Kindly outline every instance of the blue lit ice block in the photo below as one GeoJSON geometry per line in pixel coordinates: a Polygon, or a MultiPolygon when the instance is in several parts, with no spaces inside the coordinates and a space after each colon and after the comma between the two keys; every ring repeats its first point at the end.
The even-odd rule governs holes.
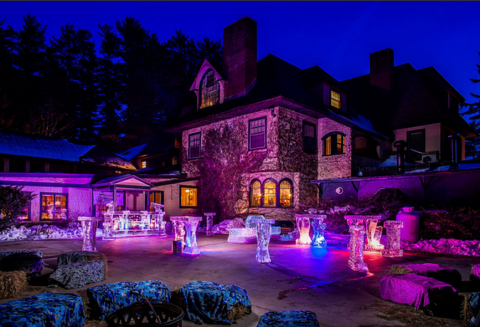
{"type": "Polygon", "coordinates": [[[327,217],[327,215],[325,215],[311,214],[312,222],[312,226],[314,231],[313,233],[312,240],[310,245],[313,247],[324,248],[326,248],[327,244],[327,243],[324,236],[326,225],[324,221],[327,217]]]}

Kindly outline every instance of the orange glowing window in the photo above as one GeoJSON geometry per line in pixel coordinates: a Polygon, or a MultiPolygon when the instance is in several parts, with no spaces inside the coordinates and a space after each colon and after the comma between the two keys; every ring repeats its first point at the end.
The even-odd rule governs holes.
{"type": "Polygon", "coordinates": [[[215,79],[214,70],[208,70],[202,79],[201,86],[201,90],[200,94],[201,98],[200,105],[200,109],[218,104],[219,102],[219,93],[220,95],[219,83],[215,79]]]}
{"type": "Polygon", "coordinates": [[[272,207],[276,206],[276,183],[272,180],[268,180],[264,182],[264,206],[267,207],[272,207]]]}
{"type": "Polygon", "coordinates": [[[280,206],[285,207],[290,207],[292,204],[293,194],[293,190],[292,185],[289,181],[285,180],[280,183],[280,206]]]}
{"type": "Polygon", "coordinates": [[[67,194],[41,194],[41,219],[63,220],[67,219],[67,194]]]}
{"type": "Polygon", "coordinates": [[[251,186],[251,206],[260,206],[261,204],[261,195],[262,197],[261,190],[261,183],[257,180],[258,181],[254,181],[251,186]]]}
{"type": "Polygon", "coordinates": [[[324,155],[327,156],[337,154],[344,154],[345,152],[345,136],[343,133],[337,132],[333,132],[335,133],[330,133],[323,137],[324,145],[324,155]]]}
{"type": "Polygon", "coordinates": [[[180,207],[197,207],[197,196],[198,198],[197,189],[198,188],[194,187],[180,186],[180,207]]]}
{"type": "Polygon", "coordinates": [[[331,95],[331,106],[336,108],[341,109],[341,97],[340,93],[337,92],[333,90],[330,91],[331,95]]]}

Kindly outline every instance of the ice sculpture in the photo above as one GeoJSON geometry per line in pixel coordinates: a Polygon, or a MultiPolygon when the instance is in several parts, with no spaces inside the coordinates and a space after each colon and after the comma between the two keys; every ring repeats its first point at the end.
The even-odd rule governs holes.
{"type": "Polygon", "coordinates": [[[213,217],[217,214],[214,212],[207,212],[205,213],[206,219],[206,236],[212,236],[214,235],[213,228],[213,217]]]}
{"type": "Polygon", "coordinates": [[[172,220],[173,217],[171,217],[172,225],[173,225],[175,239],[173,240],[177,241],[181,241],[184,242],[185,235],[184,224],[182,221],[178,221],[172,220]]]}
{"type": "Polygon", "coordinates": [[[96,246],[96,235],[97,225],[98,221],[101,221],[101,218],[91,217],[78,217],[79,222],[81,220],[83,237],[83,242],[82,251],[98,252],[96,246]]]}
{"type": "Polygon", "coordinates": [[[230,243],[236,243],[247,244],[252,243],[256,241],[256,228],[229,228],[228,230],[229,234],[228,241],[230,243]]]}
{"type": "Polygon", "coordinates": [[[159,235],[162,236],[166,236],[166,228],[165,230],[166,223],[164,219],[165,212],[163,211],[164,205],[159,203],[151,202],[151,207],[153,207],[155,211],[155,215],[156,219],[155,224],[156,222],[156,226],[151,226],[151,228],[154,228],[158,226],[158,228],[160,231],[159,235]]]}
{"type": "Polygon", "coordinates": [[[322,222],[328,217],[325,215],[320,215],[312,214],[311,216],[313,220],[312,221],[312,226],[314,231],[311,243],[312,248],[313,247],[326,248],[327,244],[324,235],[325,227],[326,229],[326,224],[322,222]]]}
{"type": "Polygon", "coordinates": [[[119,230],[123,230],[128,231],[129,227],[129,221],[128,216],[130,215],[130,211],[126,210],[121,212],[123,213],[120,215],[119,224],[119,230]]]}
{"type": "Polygon", "coordinates": [[[383,227],[379,226],[377,226],[378,222],[378,219],[367,219],[366,224],[367,241],[367,245],[365,247],[365,251],[372,252],[377,252],[381,253],[384,249],[384,245],[380,244],[380,240],[382,235],[383,227]]]}
{"type": "Polygon", "coordinates": [[[312,208],[310,208],[307,210],[309,214],[316,214],[318,213],[318,209],[312,208]]]}
{"type": "Polygon", "coordinates": [[[350,268],[355,271],[364,272],[368,272],[368,267],[366,263],[364,263],[363,257],[364,245],[364,241],[365,231],[364,227],[360,225],[356,225],[352,224],[349,228],[350,236],[351,234],[350,245],[350,256],[348,262],[350,268]]]}
{"type": "Polygon", "coordinates": [[[310,245],[312,241],[309,235],[310,227],[310,219],[311,215],[309,214],[296,214],[295,217],[296,217],[297,227],[300,235],[299,239],[296,240],[296,244],[299,245],[310,245]]]}
{"type": "Polygon", "coordinates": [[[179,228],[178,223],[182,223],[185,227],[186,232],[185,239],[185,243],[186,245],[184,249],[183,253],[192,255],[201,253],[197,244],[196,235],[196,230],[199,223],[202,219],[202,217],[188,216],[178,216],[176,217],[170,217],[170,220],[177,223],[175,240],[177,240],[177,230],[184,230],[179,228]]]}
{"type": "Polygon", "coordinates": [[[383,252],[383,256],[388,257],[399,257],[403,256],[403,250],[399,247],[401,247],[400,238],[401,232],[401,228],[403,228],[403,221],[393,221],[389,220],[384,222],[384,227],[386,228],[387,242],[386,248],[383,252]]]}
{"type": "Polygon", "coordinates": [[[272,219],[252,218],[251,221],[255,224],[256,228],[257,244],[256,258],[257,262],[262,263],[266,263],[271,262],[270,256],[268,251],[268,247],[270,239],[271,233],[271,226],[276,220],[272,219]]]}
{"type": "Polygon", "coordinates": [[[258,219],[265,219],[265,216],[263,215],[249,215],[245,221],[245,228],[256,228],[255,222],[251,220],[258,219]]]}

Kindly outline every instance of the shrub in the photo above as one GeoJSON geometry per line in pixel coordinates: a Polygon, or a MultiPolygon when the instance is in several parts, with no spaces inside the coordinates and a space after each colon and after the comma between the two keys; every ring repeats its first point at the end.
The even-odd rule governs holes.
{"type": "Polygon", "coordinates": [[[22,191],[23,187],[17,186],[4,186],[0,188],[0,212],[2,216],[0,220],[0,230],[3,230],[8,227],[16,224],[20,222],[18,217],[25,213],[25,209],[34,197],[35,196],[22,191]]]}
{"type": "Polygon", "coordinates": [[[421,238],[426,239],[455,238],[453,239],[469,240],[480,239],[480,210],[466,207],[459,208],[447,208],[450,210],[430,210],[423,213],[422,222],[420,230],[421,238]]]}

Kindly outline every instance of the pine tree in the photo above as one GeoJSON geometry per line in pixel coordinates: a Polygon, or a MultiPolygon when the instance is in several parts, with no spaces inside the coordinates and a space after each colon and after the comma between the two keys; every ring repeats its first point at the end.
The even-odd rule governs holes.
{"type": "MultiPolygon", "coordinates": [[[[469,119],[473,122],[469,124],[475,131],[478,136],[472,139],[466,140],[466,156],[473,156],[474,159],[480,158],[480,148],[479,150],[480,142],[480,94],[478,94],[471,92],[471,96],[475,98],[478,101],[471,103],[465,103],[467,110],[461,114],[463,115],[470,116],[469,119]]],[[[480,83],[480,79],[471,78],[470,80],[475,84],[480,83]]],[[[477,71],[480,75],[480,64],[476,64],[477,68],[477,71]]]]}

